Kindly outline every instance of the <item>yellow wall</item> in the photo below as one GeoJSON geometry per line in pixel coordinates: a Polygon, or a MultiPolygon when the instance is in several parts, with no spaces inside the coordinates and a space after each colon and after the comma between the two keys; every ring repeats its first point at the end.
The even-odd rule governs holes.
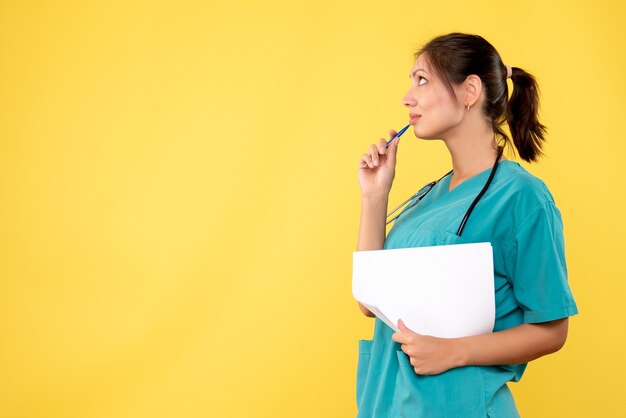
{"type": "MultiPolygon", "coordinates": [[[[359,212],[358,157],[372,142],[407,123],[407,112],[399,103],[407,88],[413,49],[434,36],[453,31],[480,33],[499,50],[505,63],[531,71],[540,82],[542,120],[550,129],[545,159],[527,168],[547,182],[564,216],[570,283],[581,313],[571,319],[569,341],[561,351],[531,363],[520,383],[510,384],[523,417],[624,417],[622,356],[626,348],[622,308],[626,285],[623,249],[625,193],[623,120],[626,108],[624,2],[507,1],[437,2],[293,2],[181,1],[1,2],[0,12],[0,417],[354,417],[357,339],[372,337],[373,320],[362,316],[351,294],[351,254],[356,244],[359,212]]],[[[401,147],[391,204],[401,201],[422,184],[443,174],[451,166],[443,144],[407,138],[401,147]]]]}

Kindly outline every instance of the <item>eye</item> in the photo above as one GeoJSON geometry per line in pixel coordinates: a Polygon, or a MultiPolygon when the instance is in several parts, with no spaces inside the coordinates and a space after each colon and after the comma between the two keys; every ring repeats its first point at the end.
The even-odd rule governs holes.
{"type": "Polygon", "coordinates": [[[424,80],[427,84],[428,80],[421,76],[418,76],[418,85],[422,85],[426,83],[421,83],[421,80],[424,80]]]}

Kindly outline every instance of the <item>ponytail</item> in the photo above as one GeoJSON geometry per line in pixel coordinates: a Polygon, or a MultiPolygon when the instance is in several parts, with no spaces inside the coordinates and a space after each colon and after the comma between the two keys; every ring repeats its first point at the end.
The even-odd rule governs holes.
{"type": "Polygon", "coordinates": [[[538,86],[534,77],[522,69],[517,67],[512,67],[512,74],[511,78],[513,85],[512,95],[506,106],[506,120],[509,126],[514,145],[520,157],[524,160],[530,162],[536,161],[542,154],[541,150],[545,137],[547,128],[538,121],[539,95],[538,86]]]}

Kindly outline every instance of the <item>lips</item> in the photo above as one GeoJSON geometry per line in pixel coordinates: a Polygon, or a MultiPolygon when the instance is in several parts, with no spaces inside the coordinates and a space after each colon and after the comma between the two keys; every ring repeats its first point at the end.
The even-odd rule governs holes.
{"type": "Polygon", "coordinates": [[[414,114],[410,114],[410,124],[414,124],[421,116],[422,115],[414,114]]]}

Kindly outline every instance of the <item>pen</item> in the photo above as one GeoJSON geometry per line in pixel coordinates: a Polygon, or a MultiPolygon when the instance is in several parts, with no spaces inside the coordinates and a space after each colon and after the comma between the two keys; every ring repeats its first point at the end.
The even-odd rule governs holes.
{"type": "Polygon", "coordinates": [[[392,138],[386,143],[386,148],[388,148],[388,147],[393,140],[397,137],[399,137],[407,130],[410,125],[411,124],[407,125],[402,129],[392,138]]]}
{"type": "MultiPolygon", "coordinates": [[[[399,137],[407,130],[410,125],[411,124],[408,124],[392,137],[386,144],[386,149],[388,148],[390,144],[395,138],[399,137]]],[[[366,164],[368,163],[362,162],[361,166],[362,168],[366,168],[368,165],[366,164]]]]}

